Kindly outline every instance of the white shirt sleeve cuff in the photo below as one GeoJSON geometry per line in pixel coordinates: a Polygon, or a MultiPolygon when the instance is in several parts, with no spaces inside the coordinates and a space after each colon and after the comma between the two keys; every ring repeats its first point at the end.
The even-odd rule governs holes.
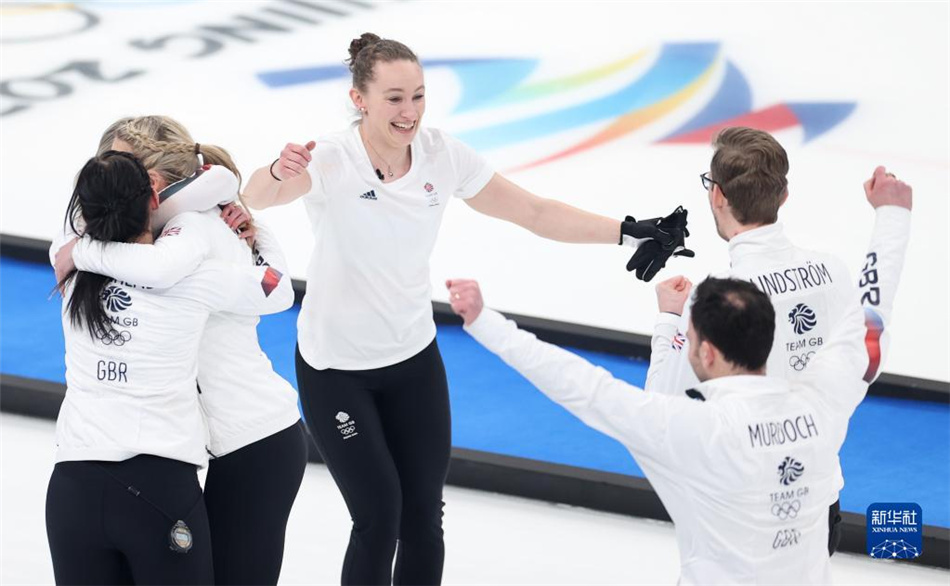
{"type": "Polygon", "coordinates": [[[477,341],[486,347],[491,348],[492,342],[496,342],[504,336],[505,331],[504,327],[507,321],[505,317],[496,311],[484,306],[481,312],[474,322],[468,325],[462,327],[467,332],[477,341]]]}

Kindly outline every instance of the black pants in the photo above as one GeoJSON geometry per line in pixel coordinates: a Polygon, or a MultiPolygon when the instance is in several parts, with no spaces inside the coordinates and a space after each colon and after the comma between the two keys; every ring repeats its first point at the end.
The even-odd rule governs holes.
{"type": "Polygon", "coordinates": [[[342,572],[342,584],[437,584],[441,581],[444,553],[442,522],[442,493],[448,469],[451,447],[451,428],[447,379],[436,341],[411,359],[388,367],[360,371],[314,370],[296,353],[297,375],[306,422],[319,450],[343,496],[354,522],[342,572]],[[398,539],[398,554],[392,567],[398,539]]]}
{"type": "Polygon", "coordinates": [[[307,444],[302,425],[299,421],[291,427],[223,456],[210,461],[205,484],[205,501],[214,550],[213,556],[215,582],[219,585],[261,585],[277,583],[282,563],[287,521],[302,480],[307,461],[307,444]]]}
{"type": "Polygon", "coordinates": [[[840,514],[840,500],[838,500],[829,507],[829,540],[828,544],[829,556],[833,555],[839,546],[841,538],[841,526],[842,518],[840,514]]]}
{"type": "Polygon", "coordinates": [[[57,463],[49,483],[46,506],[46,522],[56,584],[212,584],[214,580],[210,531],[195,465],[154,456],[141,455],[121,462],[78,461],[57,463]],[[186,522],[193,536],[193,547],[186,553],[177,553],[170,548],[169,532],[179,518],[186,522]],[[141,492],[137,497],[126,488],[131,485],[141,492]],[[156,510],[148,501],[163,511],[156,510]]]}

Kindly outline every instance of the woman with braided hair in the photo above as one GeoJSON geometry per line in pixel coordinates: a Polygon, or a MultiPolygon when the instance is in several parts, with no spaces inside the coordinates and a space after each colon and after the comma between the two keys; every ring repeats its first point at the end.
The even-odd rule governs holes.
{"type": "MultiPolygon", "coordinates": [[[[286,524],[305,470],[307,448],[294,388],[276,373],[259,344],[256,329],[259,318],[232,314],[214,314],[208,320],[198,353],[198,397],[210,435],[207,451],[211,458],[205,485],[205,499],[214,549],[215,580],[217,584],[277,584],[282,562],[286,524]]],[[[159,288],[170,287],[206,259],[224,260],[250,266],[283,265],[282,257],[262,254],[260,244],[277,245],[269,231],[259,223],[239,236],[255,235],[255,246],[247,247],[231,230],[249,218],[239,209],[222,213],[227,224],[219,220],[216,204],[233,201],[238,194],[239,174],[227,151],[217,146],[196,143],[180,123],[163,115],[121,119],[107,129],[100,146],[131,152],[141,160],[159,186],[172,185],[163,191],[153,228],[162,234],[153,245],[101,243],[83,237],[71,251],[75,267],[138,285],[159,288]],[[180,214],[184,209],[213,210],[180,214]],[[202,162],[215,164],[203,169],[202,162]]]]}
{"type": "MultiPolygon", "coordinates": [[[[210,584],[214,582],[210,523],[195,471],[207,463],[204,427],[195,384],[203,328],[210,313],[222,311],[249,316],[283,311],[294,302],[291,282],[272,267],[206,260],[171,287],[158,290],[84,271],[71,271],[61,282],[67,391],[57,419],[56,462],[47,493],[46,522],[56,584],[210,584]]],[[[129,153],[110,151],[89,160],[80,173],[67,212],[67,229],[76,231],[81,220],[84,237],[108,245],[152,242],[152,211],[158,207],[158,192],[145,168],[129,153]]],[[[280,253],[260,244],[274,259],[280,253]]]]}
{"type": "Polygon", "coordinates": [[[307,274],[308,282],[322,284],[306,293],[298,322],[297,377],[306,423],[349,508],[354,523],[342,571],[343,584],[435,584],[441,581],[443,564],[442,495],[451,449],[449,396],[445,372],[435,339],[428,264],[445,208],[453,197],[461,199],[478,212],[517,224],[543,237],[564,242],[636,245],[638,239],[653,239],[640,246],[627,268],[648,281],[684,240],[685,212],[677,229],[660,233],[657,220],[621,222],[536,196],[495,173],[476,152],[442,131],[421,126],[427,92],[417,56],[403,44],[367,33],[350,43],[348,62],[353,82],[349,95],[360,116],[353,128],[304,144],[288,144],[274,162],[254,172],[243,195],[250,208],[260,209],[304,198],[316,242],[307,274]]]}

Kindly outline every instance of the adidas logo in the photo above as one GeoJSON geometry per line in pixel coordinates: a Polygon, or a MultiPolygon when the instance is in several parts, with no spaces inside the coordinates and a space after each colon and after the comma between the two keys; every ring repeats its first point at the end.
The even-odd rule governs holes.
{"type": "Polygon", "coordinates": [[[371,190],[365,193],[364,193],[359,196],[361,199],[372,200],[377,200],[376,194],[375,194],[374,190],[371,190]]]}

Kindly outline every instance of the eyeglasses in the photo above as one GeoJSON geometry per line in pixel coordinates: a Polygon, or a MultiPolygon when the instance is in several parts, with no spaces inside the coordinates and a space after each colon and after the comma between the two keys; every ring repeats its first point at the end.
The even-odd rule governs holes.
{"type": "Polygon", "coordinates": [[[700,176],[702,182],[703,188],[707,191],[711,190],[713,185],[719,185],[721,191],[722,185],[718,182],[714,180],[709,177],[708,172],[703,172],[700,176]]]}

